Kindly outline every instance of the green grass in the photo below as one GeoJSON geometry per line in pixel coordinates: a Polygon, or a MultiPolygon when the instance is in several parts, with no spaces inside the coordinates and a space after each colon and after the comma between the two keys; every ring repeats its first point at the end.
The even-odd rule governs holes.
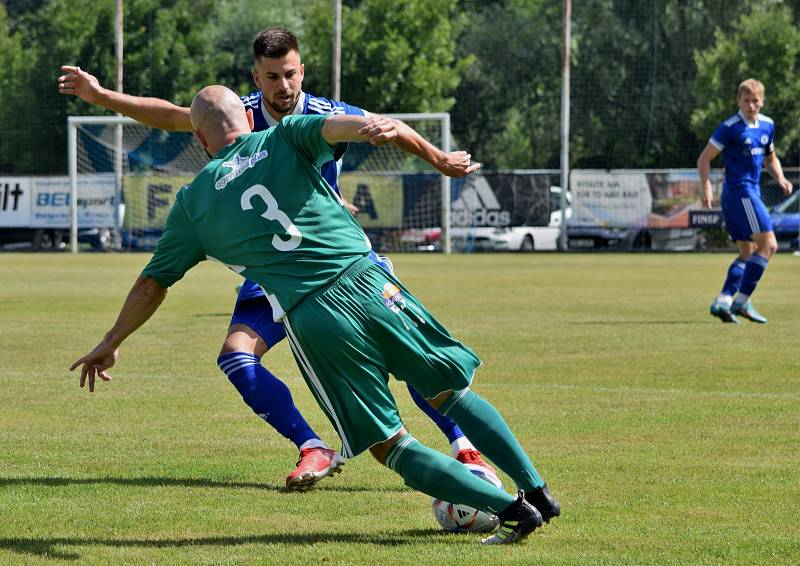
{"type": "MultiPolygon", "coordinates": [[[[768,325],[723,325],[707,314],[731,257],[727,255],[394,255],[398,274],[453,333],[475,349],[484,361],[473,387],[501,410],[563,505],[563,516],[519,546],[482,548],[476,535],[447,535],[436,529],[428,497],[405,488],[400,478],[365,455],[348,462],[343,474],[302,495],[279,491],[297,456],[294,447],[250,413],[214,362],[226,330],[237,278],[218,265],[202,265],[176,286],[155,318],[124,344],[112,383],[100,383],[94,396],[78,388],[78,378],[66,368],[101,339],[147,255],[4,255],[0,264],[0,563],[79,562],[93,563],[446,564],[472,560],[495,564],[795,564],[800,556],[800,449],[800,294],[797,287],[800,258],[782,255],[773,259],[756,296],[757,308],[771,319],[768,325]]],[[[312,400],[284,342],[268,356],[266,365],[288,383],[302,412],[325,439],[338,446],[334,432],[312,400]]],[[[449,449],[444,438],[412,404],[402,385],[391,385],[407,424],[419,439],[440,450],[449,449]]]]}

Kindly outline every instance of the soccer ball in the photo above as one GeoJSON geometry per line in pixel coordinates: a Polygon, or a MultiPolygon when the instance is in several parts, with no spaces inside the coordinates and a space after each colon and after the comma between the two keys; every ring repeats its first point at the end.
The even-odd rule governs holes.
{"type": "MultiPolygon", "coordinates": [[[[471,532],[484,533],[494,531],[499,525],[499,520],[496,516],[462,504],[455,504],[433,498],[432,503],[433,514],[436,520],[445,531],[458,533],[471,532]]],[[[472,464],[466,464],[470,472],[487,482],[501,489],[503,488],[501,481],[492,471],[484,467],[472,464]]]]}

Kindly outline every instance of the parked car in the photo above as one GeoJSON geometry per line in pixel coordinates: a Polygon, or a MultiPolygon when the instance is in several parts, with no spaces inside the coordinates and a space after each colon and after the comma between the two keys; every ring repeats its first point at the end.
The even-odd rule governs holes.
{"type": "MultiPolygon", "coordinates": [[[[461,251],[509,251],[528,252],[559,249],[559,240],[562,216],[561,211],[561,187],[551,186],[549,203],[550,213],[548,225],[527,226],[512,226],[451,227],[451,241],[454,249],[461,251]]],[[[567,204],[566,215],[568,219],[571,214],[571,196],[567,193],[567,204]]]]}
{"type": "Polygon", "coordinates": [[[800,250],[800,192],[797,191],[788,198],[774,207],[770,214],[773,225],[773,229],[777,240],[779,251],[800,250]]]}

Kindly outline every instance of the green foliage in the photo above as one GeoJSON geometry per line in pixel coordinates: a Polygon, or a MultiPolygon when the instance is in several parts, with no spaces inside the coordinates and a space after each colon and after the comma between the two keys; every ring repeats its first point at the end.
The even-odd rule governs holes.
{"type": "Polygon", "coordinates": [[[457,139],[487,166],[502,168],[547,167],[558,163],[558,133],[560,98],[560,28],[551,24],[561,17],[555,2],[531,1],[525,5],[488,8],[470,17],[468,28],[460,41],[459,52],[474,54],[475,60],[466,70],[461,84],[456,93],[457,104],[454,109],[453,128],[457,139]]]}
{"type": "MultiPolygon", "coordinates": [[[[377,112],[428,112],[449,110],[454,104],[452,93],[459,82],[462,71],[470,61],[469,57],[456,56],[455,43],[466,19],[457,9],[457,0],[411,0],[401,3],[390,0],[365,0],[353,9],[343,8],[341,97],[349,103],[377,112]]],[[[317,94],[330,96],[330,57],[332,42],[330,2],[316,1],[310,3],[305,14],[304,56],[309,68],[308,90],[317,94]]]]}
{"type": "MultiPolygon", "coordinates": [[[[20,32],[11,32],[11,24],[4,6],[0,4],[0,82],[3,86],[4,98],[8,101],[12,94],[23,92],[26,86],[27,68],[25,61],[26,56],[20,32]]],[[[0,105],[0,122],[3,126],[3,133],[0,137],[0,171],[15,170],[18,147],[14,135],[19,128],[16,124],[18,117],[14,105],[6,103],[0,105]]]]}
{"type": "Polygon", "coordinates": [[[800,31],[797,18],[789,7],[774,4],[769,6],[756,6],[749,12],[741,15],[728,32],[718,31],[715,35],[715,44],[708,50],[696,52],[695,57],[698,71],[694,86],[699,102],[691,117],[691,124],[698,136],[707,139],[719,122],[736,112],[737,84],[748,78],[756,78],[765,84],[765,106],[763,112],[775,119],[777,130],[777,147],[786,152],[790,147],[799,148],[800,139],[800,31]]]}
{"type": "Polygon", "coordinates": [[[216,2],[216,14],[207,39],[217,53],[226,55],[228,59],[225,63],[217,68],[214,82],[228,86],[237,93],[246,94],[256,88],[251,77],[251,71],[253,66],[252,41],[258,31],[277,25],[282,25],[300,36],[302,31],[302,24],[297,3],[292,0],[275,0],[268,2],[261,0],[226,0],[216,2]]]}
{"type": "MultiPolygon", "coordinates": [[[[765,112],[777,121],[779,148],[793,166],[800,151],[800,72],[800,3],[786,0],[649,0],[586,0],[573,6],[570,126],[570,163],[572,167],[691,167],[715,125],[735,110],[735,86],[746,75],[761,79],[767,88],[765,112]]],[[[560,157],[561,44],[562,0],[344,0],[340,98],[375,112],[451,111],[455,140],[489,168],[556,168],[560,157]]],[[[125,0],[125,91],[135,95],[155,96],[186,105],[199,87],[212,83],[223,83],[242,93],[251,91],[251,39],[258,30],[281,23],[298,35],[306,68],[305,90],[330,97],[333,13],[331,0],[164,0],[125,0]]],[[[5,88],[0,92],[0,173],[62,173],[66,170],[65,145],[67,114],[103,114],[107,111],[58,94],[54,84],[61,64],[78,64],[97,76],[104,86],[115,86],[113,0],[10,0],[0,3],[0,74],[5,88]]]]}

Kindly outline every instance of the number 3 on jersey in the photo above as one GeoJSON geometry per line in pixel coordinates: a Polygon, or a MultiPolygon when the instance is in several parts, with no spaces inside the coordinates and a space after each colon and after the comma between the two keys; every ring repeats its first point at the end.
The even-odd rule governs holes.
{"type": "Polygon", "coordinates": [[[291,220],[279,207],[275,198],[265,186],[258,184],[250,187],[242,194],[240,203],[243,210],[252,210],[253,208],[251,201],[257,195],[266,205],[266,211],[260,215],[267,220],[277,221],[286,231],[289,236],[288,240],[284,240],[276,234],[273,237],[272,244],[278,251],[290,251],[298,247],[302,239],[301,233],[291,220]]]}

